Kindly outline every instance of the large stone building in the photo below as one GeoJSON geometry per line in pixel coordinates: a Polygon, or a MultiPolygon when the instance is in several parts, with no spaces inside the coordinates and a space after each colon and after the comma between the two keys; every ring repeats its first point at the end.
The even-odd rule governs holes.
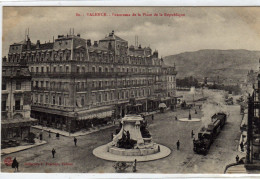
{"type": "Polygon", "coordinates": [[[152,52],[151,48],[138,46],[128,46],[128,42],[119,37],[112,32],[107,36],[98,42],[96,41],[92,44],[91,40],[86,40],[77,35],[60,35],[52,42],[42,43],[38,40],[35,45],[31,42],[29,37],[24,41],[10,45],[8,57],[9,62],[16,62],[20,59],[25,59],[29,67],[32,77],[32,117],[38,119],[40,124],[72,132],[89,127],[101,122],[105,122],[111,118],[112,112],[116,116],[124,116],[127,112],[127,107],[130,98],[134,98],[141,107],[142,105],[145,111],[157,109],[160,102],[164,102],[169,106],[175,102],[174,98],[176,89],[175,78],[176,74],[175,67],[171,67],[163,65],[163,59],[158,58],[158,51],[152,52]]]}
{"type": "MultiPolygon", "coordinates": [[[[247,148],[246,163],[245,167],[250,170],[252,169],[255,170],[260,170],[260,101],[260,94],[259,96],[260,90],[260,71],[259,69],[258,76],[258,84],[253,88],[255,88],[253,93],[250,98],[249,96],[248,105],[248,113],[247,140],[247,148]]],[[[260,61],[259,59],[259,63],[260,65],[260,61]]],[[[255,83],[252,84],[255,85],[255,83]]]]}
{"type": "Polygon", "coordinates": [[[6,58],[3,58],[2,65],[2,95],[1,102],[2,100],[1,107],[2,108],[1,115],[1,133],[2,145],[6,144],[6,145],[10,143],[9,139],[19,141],[27,137],[30,131],[30,127],[36,120],[30,118],[31,106],[31,78],[30,73],[27,66],[22,62],[18,60],[16,63],[8,63],[6,58]]]}

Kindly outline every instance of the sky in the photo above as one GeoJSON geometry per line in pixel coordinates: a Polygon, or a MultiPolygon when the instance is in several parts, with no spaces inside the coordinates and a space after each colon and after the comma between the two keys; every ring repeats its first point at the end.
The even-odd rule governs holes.
{"type": "Polygon", "coordinates": [[[150,46],[153,50],[157,49],[162,57],[189,51],[195,51],[203,49],[237,49],[260,50],[260,7],[3,7],[3,56],[8,55],[8,49],[10,44],[21,41],[25,39],[25,31],[29,27],[29,37],[34,44],[38,39],[42,43],[52,41],[54,35],[55,39],[59,35],[65,35],[70,32],[70,28],[74,28],[74,34],[80,33],[82,38],[91,39],[92,42],[103,38],[114,29],[116,35],[128,41],[130,45],[135,43],[135,36],[138,35],[138,43],[143,46],[150,46]],[[154,16],[155,13],[161,14],[168,13],[172,14],[177,13],[186,15],[180,17],[154,16]],[[86,13],[106,13],[111,16],[86,16],[86,13]],[[131,14],[131,17],[126,17],[112,16],[112,14],[131,14]],[[143,13],[153,14],[153,16],[143,16],[143,13]],[[133,13],[138,13],[142,16],[132,16],[133,13]],[[85,16],[76,16],[76,13],[83,14],[85,16]]]}

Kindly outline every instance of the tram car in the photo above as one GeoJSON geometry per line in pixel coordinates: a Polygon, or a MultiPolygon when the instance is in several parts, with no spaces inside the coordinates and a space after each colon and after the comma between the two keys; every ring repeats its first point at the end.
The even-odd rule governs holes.
{"type": "Polygon", "coordinates": [[[195,153],[200,154],[206,155],[208,152],[212,143],[213,143],[215,139],[218,135],[225,124],[227,119],[227,115],[224,113],[216,113],[218,114],[214,114],[211,118],[211,122],[208,126],[207,128],[203,127],[198,134],[198,139],[193,141],[193,149],[195,153]]]}

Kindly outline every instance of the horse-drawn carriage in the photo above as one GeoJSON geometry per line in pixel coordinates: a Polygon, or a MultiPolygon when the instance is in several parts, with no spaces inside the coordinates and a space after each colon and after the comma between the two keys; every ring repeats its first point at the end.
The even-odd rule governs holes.
{"type": "Polygon", "coordinates": [[[126,169],[130,167],[132,167],[132,172],[136,172],[136,160],[133,162],[121,162],[123,161],[119,162],[117,162],[112,166],[114,167],[116,172],[119,173],[125,173],[126,169]]]}

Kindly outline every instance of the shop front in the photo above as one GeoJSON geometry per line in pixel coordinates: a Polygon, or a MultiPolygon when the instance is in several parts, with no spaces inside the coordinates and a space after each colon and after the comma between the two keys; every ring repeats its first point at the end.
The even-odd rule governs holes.
{"type": "Polygon", "coordinates": [[[110,122],[112,122],[112,118],[113,108],[112,106],[104,106],[106,107],[102,107],[88,110],[84,111],[78,112],[78,116],[76,120],[75,121],[75,127],[76,131],[82,130],[84,129],[88,130],[87,129],[99,126],[106,125],[110,122]]]}
{"type": "Polygon", "coordinates": [[[1,144],[3,148],[7,147],[11,147],[19,145],[20,142],[27,138],[30,132],[30,128],[31,126],[36,124],[37,120],[35,119],[14,119],[10,120],[2,120],[1,123],[1,144]]]}

